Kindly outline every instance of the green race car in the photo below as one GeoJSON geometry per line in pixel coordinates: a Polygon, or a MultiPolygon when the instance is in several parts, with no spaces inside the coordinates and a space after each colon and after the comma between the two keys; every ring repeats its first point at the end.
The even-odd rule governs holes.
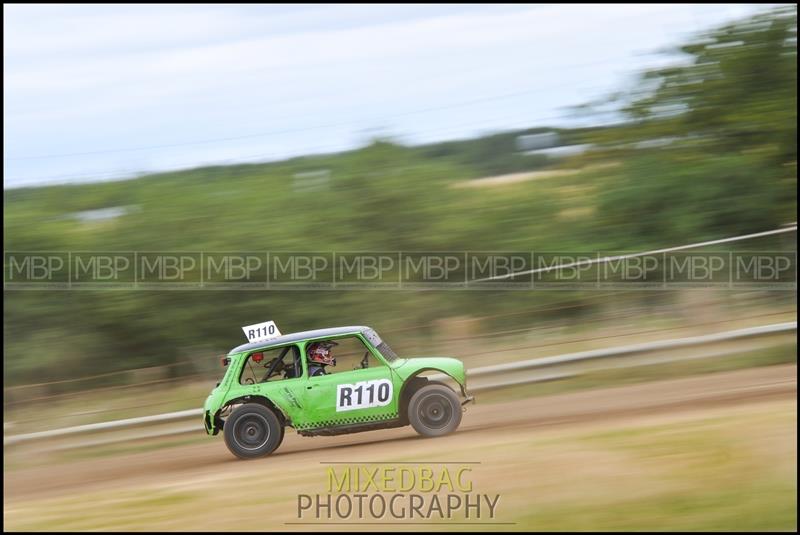
{"type": "Polygon", "coordinates": [[[467,393],[464,363],[452,358],[432,357],[406,359],[398,357],[373,329],[365,326],[351,326],[300,332],[248,343],[235,348],[221,359],[228,370],[204,403],[204,425],[208,434],[217,435],[222,429],[228,449],[237,457],[247,459],[268,455],[281,444],[286,425],[305,436],[334,435],[410,425],[420,434],[427,437],[440,436],[454,431],[460,423],[464,404],[475,399],[467,393]],[[430,372],[451,378],[460,386],[461,396],[443,382],[432,380],[422,375],[430,372]]]}

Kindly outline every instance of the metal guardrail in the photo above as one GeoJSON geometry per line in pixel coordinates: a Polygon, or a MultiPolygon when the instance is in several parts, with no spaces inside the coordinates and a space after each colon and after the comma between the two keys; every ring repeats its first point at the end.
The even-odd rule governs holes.
{"type": "Polygon", "coordinates": [[[629,345],[539,358],[525,361],[488,366],[475,369],[468,373],[469,378],[494,374],[501,372],[514,371],[545,367],[600,358],[623,356],[631,354],[692,346],[784,332],[796,330],[798,322],[786,322],[777,324],[739,329],[725,332],[629,345]]]}
{"type": "Polygon", "coordinates": [[[68,435],[133,427],[137,426],[174,421],[183,420],[190,418],[201,418],[203,411],[202,409],[190,409],[187,410],[142,417],[131,418],[113,421],[82,425],[59,429],[16,435],[5,437],[3,442],[4,446],[24,441],[56,437],[68,435]]]}
{"type": "MultiPolygon", "coordinates": [[[[482,367],[468,370],[468,379],[490,377],[507,373],[553,367],[597,359],[625,356],[742,339],[797,331],[797,322],[786,322],[776,324],[732,330],[718,333],[592,350],[482,367]]],[[[203,429],[199,421],[203,413],[202,409],[190,409],[182,411],[71,427],[4,437],[3,446],[11,445],[27,441],[126,428],[198,418],[198,431],[203,429]]],[[[560,373],[556,372],[532,377],[508,379],[482,385],[470,386],[471,392],[549,381],[573,376],[578,373],[560,373]]],[[[185,433],[185,428],[173,430],[147,436],[166,436],[174,434],[185,433]]],[[[659,360],[659,362],[682,360],[687,357],[679,356],[659,360]]],[[[719,351],[691,358],[702,358],[721,355],[719,351]]],[[[445,378],[437,375],[430,378],[445,378]]]]}

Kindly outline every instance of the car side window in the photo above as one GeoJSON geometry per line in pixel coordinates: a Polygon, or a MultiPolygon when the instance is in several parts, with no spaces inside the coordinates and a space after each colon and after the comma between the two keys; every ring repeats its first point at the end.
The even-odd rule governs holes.
{"type": "Polygon", "coordinates": [[[240,385],[247,385],[285,380],[300,377],[302,373],[302,367],[299,356],[299,349],[294,345],[255,351],[247,355],[239,380],[240,385]]]}
{"type": "MultiPolygon", "coordinates": [[[[330,349],[332,358],[335,359],[336,364],[324,366],[324,370],[325,374],[333,374],[368,368],[375,368],[381,366],[385,366],[381,361],[376,358],[360,338],[354,335],[348,337],[332,339],[329,341],[337,343],[330,349]]],[[[309,362],[310,371],[314,368],[314,364],[309,362]]],[[[306,346],[307,351],[311,343],[306,346]]]]}

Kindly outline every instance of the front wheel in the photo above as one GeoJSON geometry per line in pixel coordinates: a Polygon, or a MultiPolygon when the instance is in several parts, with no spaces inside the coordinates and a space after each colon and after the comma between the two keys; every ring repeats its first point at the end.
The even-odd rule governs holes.
{"type": "Polygon", "coordinates": [[[236,456],[242,459],[251,459],[267,455],[273,452],[281,444],[284,434],[284,427],[273,411],[262,405],[254,403],[249,403],[236,408],[223,426],[225,442],[229,450],[236,456]]]}
{"type": "Polygon", "coordinates": [[[433,437],[445,435],[454,431],[460,424],[462,416],[462,408],[458,397],[452,389],[442,384],[429,384],[416,391],[409,401],[408,410],[408,418],[413,428],[421,435],[427,437],[433,437]]]}

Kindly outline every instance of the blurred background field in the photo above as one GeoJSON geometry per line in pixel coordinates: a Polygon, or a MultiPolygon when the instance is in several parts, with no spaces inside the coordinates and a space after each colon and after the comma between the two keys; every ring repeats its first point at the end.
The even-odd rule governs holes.
{"type": "MultiPolygon", "coordinates": [[[[674,65],[643,73],[640,82],[601,105],[616,105],[625,120],[610,125],[567,130],[541,127],[425,146],[407,146],[378,138],[363,148],[339,154],[301,157],[279,162],[193,169],[120,181],[3,190],[5,251],[559,251],[563,252],[638,251],[774,229],[796,221],[796,13],[791,7],[776,9],[700,35],[683,45],[674,65]],[[487,182],[480,187],[452,188],[485,177],[545,169],[579,171],[535,180],[487,182]],[[546,145],[591,147],[581,153],[557,157],[523,149],[527,135],[546,145]],[[322,172],[326,182],[298,188],[298,175],[322,172]]],[[[235,346],[238,328],[261,318],[275,318],[284,332],[338,324],[370,324],[380,332],[406,329],[403,334],[423,338],[449,317],[490,316],[480,327],[487,332],[526,327],[537,322],[579,324],[598,310],[631,310],[676,301],[671,293],[616,294],[597,301],[593,292],[400,292],[153,291],[83,289],[79,291],[6,291],[4,386],[38,383],[208,358],[235,346]],[[552,311],[544,318],[525,310],[565,304],[581,306],[552,311]]],[[[794,251],[795,233],[726,245],[723,251],[794,251]]],[[[171,368],[174,377],[196,373],[195,366],[171,368]]],[[[589,116],[601,103],[580,109],[589,116]]]]}
{"type": "MultiPolygon", "coordinates": [[[[98,182],[4,188],[4,250],[39,252],[469,251],[636,252],[797,226],[797,73],[796,6],[773,6],[689,36],[616,93],[574,105],[575,126],[537,124],[444,141],[413,143],[387,133],[372,134],[359,147],[274,161],[240,162],[150,173],[98,182]]],[[[292,437],[282,456],[243,466],[229,460],[221,440],[204,436],[201,423],[165,423],[115,432],[107,444],[79,435],[4,446],[4,520],[11,529],[264,529],[230,522],[252,512],[233,500],[218,508],[220,496],[236,490],[252,469],[276,494],[258,495],[259,516],[290,520],[294,496],[315,479],[303,469],[323,458],[443,459],[445,455],[477,458],[486,468],[482,484],[505,491],[508,529],[585,530],[796,530],[796,382],[770,390],[796,371],[796,331],[669,352],[686,358],[678,362],[614,359],[575,367],[574,377],[482,392],[474,421],[464,431],[438,441],[413,440],[404,430],[382,432],[374,438],[321,441],[328,449],[292,437]],[[536,420],[545,403],[570,405],[584,393],[610,398],[633,387],[635,403],[648,401],[637,386],[701,378],[713,386],[730,373],[743,378],[741,402],[717,400],[654,415],[644,409],[592,422],[584,413],[576,424],[551,427],[536,420]],[[771,395],[763,400],[745,386],[750,372],[771,395]],[[51,497],[46,492],[47,471],[64,476],[51,497]],[[182,425],[187,433],[165,437],[158,433],[182,425]],[[530,416],[528,424],[505,420],[519,414],[530,416]],[[105,480],[102,471],[120,475],[117,482],[105,480]]],[[[790,322],[797,319],[796,231],[704,248],[698,252],[779,252],[794,257],[794,286],[749,288],[711,287],[532,290],[312,290],[4,289],[4,436],[197,408],[223,373],[218,357],[244,341],[239,327],[273,318],[283,333],[339,325],[370,325],[402,356],[440,355],[461,358],[468,368],[790,322]]]]}

